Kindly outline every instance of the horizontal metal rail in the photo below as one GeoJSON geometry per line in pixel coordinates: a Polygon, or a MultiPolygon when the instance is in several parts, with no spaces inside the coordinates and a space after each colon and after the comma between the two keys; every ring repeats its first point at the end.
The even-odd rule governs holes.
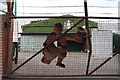
{"type": "MultiPolygon", "coordinates": [[[[94,73],[93,75],[86,75],[86,74],[82,74],[82,75],[39,75],[39,74],[33,75],[31,74],[31,75],[24,75],[24,74],[20,74],[20,75],[12,75],[11,77],[13,78],[23,78],[24,77],[24,78],[39,78],[40,76],[41,78],[73,78],[74,77],[74,78],[80,78],[80,77],[101,77],[102,76],[102,79],[104,77],[106,78],[106,76],[109,76],[111,78],[112,77],[112,78],[118,78],[120,76],[119,74],[97,74],[96,76],[94,73]]],[[[107,77],[108,78],[108,77],[107,77]]],[[[59,79],[58,80],[59,80],[59,79]]],[[[71,79],[70,79],[71,80],[71,79]]],[[[83,80],[84,80],[84,79],[83,80]]],[[[91,79],[90,80],[91,80],[91,79]]]]}
{"type": "Polygon", "coordinates": [[[91,19],[120,19],[120,17],[101,17],[100,17],[91,16],[87,18],[91,19]]]}
{"type": "MultiPolygon", "coordinates": [[[[70,17],[66,16],[15,16],[17,17],[14,16],[10,18],[13,19],[19,19],[23,18],[21,19],[32,18],[30,19],[35,18],[86,18],[85,16],[68,16],[70,17]]],[[[90,19],[120,19],[120,17],[99,17],[91,16],[86,17],[90,19]]]]}
{"type": "Polygon", "coordinates": [[[11,17],[12,20],[14,18],[17,19],[21,18],[19,19],[23,18],[21,19],[32,18],[86,18],[82,16],[68,16],[70,17],[66,16],[15,16],[17,17],[13,16],[15,17],[11,17]]]}

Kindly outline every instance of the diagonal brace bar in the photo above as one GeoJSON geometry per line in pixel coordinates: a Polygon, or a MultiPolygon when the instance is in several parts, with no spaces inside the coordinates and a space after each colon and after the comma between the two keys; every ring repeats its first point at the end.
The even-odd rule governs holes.
{"type": "Polygon", "coordinates": [[[110,57],[104,61],[104,62],[99,65],[92,71],[87,75],[90,75],[96,71],[106,63],[118,54],[120,53],[120,50],[118,51],[115,53],[114,53],[112,57],[110,57]]]}

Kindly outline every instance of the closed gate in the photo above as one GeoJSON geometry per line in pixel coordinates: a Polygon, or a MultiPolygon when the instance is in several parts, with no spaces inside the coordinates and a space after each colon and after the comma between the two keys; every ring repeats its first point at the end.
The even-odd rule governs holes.
{"type": "MultiPolygon", "coordinates": [[[[55,76],[61,77],[70,76],[68,77],[83,76],[90,76],[101,75],[106,76],[104,75],[118,76],[120,75],[119,71],[119,47],[120,46],[113,42],[118,42],[119,45],[119,43],[119,35],[117,32],[113,32],[114,27],[112,29],[108,26],[113,26],[113,25],[106,23],[105,25],[100,22],[100,19],[120,19],[116,17],[88,17],[87,8],[87,4],[88,3],[84,2],[85,12],[85,17],[81,17],[69,16],[71,15],[56,17],[44,16],[40,16],[34,17],[36,16],[31,17],[27,16],[21,17],[9,17],[13,20],[16,21],[14,25],[15,32],[13,32],[13,33],[17,34],[12,36],[18,40],[15,40],[15,43],[13,49],[13,59],[12,70],[13,71],[9,72],[11,77],[49,77],[47,76],[53,77],[57,77],[55,76]],[[83,27],[85,24],[86,28],[87,38],[89,50],[84,50],[84,44],[82,43],[78,45],[77,44],[73,42],[68,44],[69,45],[68,47],[69,49],[67,53],[67,57],[63,60],[63,62],[66,66],[66,68],[62,68],[58,66],[55,65],[57,61],[57,59],[53,60],[50,65],[45,64],[41,62],[41,58],[43,57],[42,51],[47,47],[43,47],[43,43],[45,40],[48,34],[53,31],[53,25],[57,22],[63,23],[61,24],[64,25],[64,31],[63,35],[59,36],[58,39],[66,34],[75,34],[77,30],[77,27],[83,27]],[[95,22],[91,20],[94,19],[99,20],[95,22]],[[67,22],[69,22],[71,26],[67,26],[67,22]],[[118,35],[117,39],[112,35],[118,35]],[[18,32],[18,29],[19,31],[21,27],[22,32],[18,32]],[[74,52],[73,48],[77,48],[74,52]],[[72,48],[70,47],[74,44],[72,48]]],[[[56,39],[52,41],[54,43],[56,39]]],[[[114,23],[117,24],[119,23],[114,23]]],[[[10,60],[12,59],[7,59],[10,60]]]]}
{"type": "MultiPolygon", "coordinates": [[[[45,64],[41,62],[41,58],[43,57],[42,50],[44,49],[43,44],[48,34],[53,31],[53,26],[55,23],[55,21],[59,21],[64,25],[63,21],[64,23],[66,21],[69,19],[66,17],[64,18],[59,17],[52,18],[54,17],[47,19],[46,18],[47,23],[43,22],[46,24],[42,24],[42,20],[39,20],[39,18],[33,19],[29,18],[25,19],[17,19],[17,23],[16,25],[18,28],[20,24],[23,32],[20,32],[16,35],[20,36],[18,38],[18,51],[17,56],[15,55],[13,56],[17,57],[17,60],[14,60],[16,64],[13,64],[13,69],[12,76],[15,77],[53,77],[60,76],[58,77],[73,76],[85,76],[92,75],[90,76],[101,75],[111,75],[115,76],[119,75],[119,68],[118,61],[119,63],[118,57],[119,59],[118,54],[119,50],[118,49],[119,39],[119,34],[115,33],[112,32],[113,28],[116,29],[115,28],[118,23],[114,24],[116,25],[111,28],[108,29],[110,30],[103,30],[102,26],[103,27],[106,27],[110,26],[115,23],[102,23],[99,19],[97,22],[92,21],[88,23],[92,26],[90,26],[90,38],[92,46],[92,54],[91,54],[88,72],[86,75],[87,69],[89,52],[86,52],[82,51],[83,45],[79,43],[73,42],[75,41],[70,42],[69,40],[68,45],[69,45],[68,48],[67,56],[63,61],[63,62],[66,66],[66,68],[63,68],[56,66],[57,60],[57,58],[52,61],[50,65],[45,64]],[[63,20],[61,22],[60,19],[60,18],[63,20]],[[53,22],[48,22],[51,21],[53,22]],[[95,30],[98,29],[100,30],[95,30]]],[[[71,28],[72,30],[69,32],[67,34],[73,35],[76,33],[77,29],[77,27],[82,26],[84,23],[83,19],[70,17],[69,20],[74,22],[73,25],[71,28]],[[75,22],[74,21],[74,19],[79,20],[75,22]]],[[[66,29],[64,27],[64,32],[66,33],[66,29]]],[[[67,32],[69,30],[68,28],[67,32]]],[[[115,19],[114,22],[116,21],[115,19]]]]}

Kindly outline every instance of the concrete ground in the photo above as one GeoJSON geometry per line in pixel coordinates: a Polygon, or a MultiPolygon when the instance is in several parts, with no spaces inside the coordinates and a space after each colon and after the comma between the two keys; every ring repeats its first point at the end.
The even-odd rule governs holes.
{"type": "MultiPolygon", "coordinates": [[[[63,62],[66,66],[66,68],[63,68],[56,66],[55,65],[57,61],[57,59],[53,60],[51,64],[49,65],[45,64],[41,62],[41,58],[43,55],[41,53],[34,58],[26,64],[16,71],[14,72],[13,77],[20,77],[25,76],[36,77],[43,76],[41,77],[46,76],[72,76],[85,75],[87,66],[88,53],[71,52],[68,52],[68,54],[66,58],[65,58],[63,62]]],[[[97,71],[93,73],[93,74],[97,75],[96,74],[100,75],[103,74],[107,75],[111,74],[113,75],[118,74],[119,69],[118,66],[118,56],[116,56],[108,62],[98,70],[97,71]]],[[[14,69],[26,60],[35,53],[32,52],[21,52],[19,53],[18,64],[13,64],[13,69],[14,69]]],[[[91,59],[91,61],[89,71],[90,72],[94,69],[101,63],[108,58],[99,58],[99,59],[92,56],[91,59]]],[[[95,79],[90,79],[93,80],[95,79]]],[[[59,80],[58,78],[57,80],[59,80]]]]}
{"type": "Polygon", "coordinates": [[[120,77],[115,77],[111,76],[113,77],[109,76],[105,77],[101,76],[103,77],[73,77],[75,78],[71,77],[66,77],[64,78],[60,77],[50,78],[52,77],[42,78],[17,78],[5,79],[1,79],[4,80],[120,80],[120,77]]]}

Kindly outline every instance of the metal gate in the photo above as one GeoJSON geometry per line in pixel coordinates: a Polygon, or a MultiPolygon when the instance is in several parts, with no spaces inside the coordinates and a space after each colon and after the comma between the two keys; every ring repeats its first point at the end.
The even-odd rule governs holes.
{"type": "MultiPolygon", "coordinates": [[[[84,2],[85,12],[85,17],[77,17],[73,16],[69,17],[64,16],[60,17],[40,16],[34,17],[36,16],[30,17],[31,16],[18,17],[14,17],[10,15],[10,18],[18,20],[15,27],[22,27],[22,30],[25,32],[16,34],[21,36],[19,38],[18,36],[18,41],[16,45],[16,51],[13,55],[13,63],[15,60],[15,64],[8,63],[12,65],[12,71],[10,72],[9,72],[11,77],[49,77],[47,76],[53,77],[60,76],[58,77],[63,77],[67,76],[71,77],[80,76],[93,76],[97,75],[97,76],[101,75],[106,76],[104,75],[118,76],[120,75],[119,70],[119,46],[114,44],[114,46],[110,46],[113,45],[113,40],[111,39],[115,37],[110,37],[110,35],[106,36],[102,35],[98,33],[100,36],[98,41],[97,37],[96,37],[92,39],[93,35],[91,35],[94,28],[96,28],[95,31],[111,31],[111,33],[113,33],[112,30],[106,30],[98,28],[101,25],[97,26],[99,22],[99,21],[94,25],[92,21],[89,20],[94,19],[118,19],[120,18],[116,17],[88,17],[87,8],[87,2],[84,2]],[[64,35],[71,31],[74,35],[77,26],[83,26],[80,24],[84,24],[86,27],[86,29],[88,37],[89,48],[89,52],[80,52],[80,50],[76,51],[69,51],[67,56],[64,60],[63,62],[66,64],[66,68],[63,68],[56,66],[55,67],[56,59],[49,65],[44,64],[40,61],[42,56],[44,56],[41,53],[44,48],[42,44],[46,38],[47,34],[52,31],[52,29],[48,29],[57,21],[54,19],[58,19],[57,22],[62,22],[60,23],[65,24],[60,20],[62,19],[65,21],[70,19],[72,22],[72,19],[78,19],[78,21],[74,21],[72,26],[64,32],[64,35]],[[109,50],[109,48],[114,50],[107,51],[104,51],[110,53],[110,55],[108,56],[97,58],[100,56],[96,57],[95,55],[92,55],[94,48],[92,50],[93,45],[92,44],[94,44],[94,47],[97,49],[101,49],[100,51],[105,52],[103,51],[105,47],[108,50],[109,50]],[[43,22],[45,21],[40,19],[47,18],[54,20],[51,22],[43,22]],[[40,25],[36,25],[37,20],[50,25],[43,25],[45,24],[40,25]],[[109,45],[108,40],[112,41],[111,42],[109,45]],[[99,40],[104,41],[104,45],[101,41],[99,40]],[[91,43],[91,39],[94,42],[92,43],[91,43]],[[31,23],[33,23],[32,25],[28,25],[31,23]],[[41,30],[45,32],[43,32],[39,31],[41,30]],[[34,28],[32,27],[35,26],[34,28]],[[38,28],[41,27],[40,29],[38,28]],[[32,32],[35,31],[37,32],[32,32]],[[99,44],[97,43],[100,42],[99,44]],[[91,22],[91,26],[90,24],[91,22]]],[[[118,35],[120,34],[116,33],[114,34],[120,36],[118,35]]],[[[105,54],[101,54],[99,53],[99,55],[103,55],[105,54]]],[[[95,52],[100,52],[98,50],[95,52]]],[[[54,42],[56,39],[52,41],[54,42]]],[[[62,34],[60,37],[63,36],[62,34]]]]}
{"type": "MultiPolygon", "coordinates": [[[[39,22],[39,17],[35,19],[27,18],[25,19],[21,18],[16,20],[18,21],[16,26],[19,27],[19,25],[21,25],[23,32],[18,33],[19,36],[18,45],[17,61],[14,62],[18,64],[13,64],[13,69],[12,76],[15,77],[55,77],[76,76],[98,76],[105,75],[118,76],[119,74],[119,67],[118,62],[119,62],[118,58],[119,49],[118,51],[118,46],[119,42],[116,38],[119,38],[119,34],[112,32],[114,27],[115,30],[118,26],[115,26],[119,24],[118,23],[114,23],[118,21],[116,20],[113,21],[115,22],[107,22],[109,20],[104,21],[106,22],[107,23],[101,22],[103,20],[98,19],[98,21],[93,24],[95,25],[90,26],[90,40],[92,41],[91,46],[92,44],[92,52],[90,58],[90,63],[88,63],[89,57],[89,52],[81,52],[80,46],[82,46],[80,44],[76,45],[76,43],[72,42],[68,44],[69,46],[68,45],[69,50],[67,56],[64,60],[63,63],[65,63],[66,67],[67,68],[62,68],[55,65],[57,61],[57,59],[53,60],[51,64],[50,65],[44,64],[41,62],[42,54],[42,50],[44,49],[43,44],[47,36],[52,30],[52,27],[49,26],[55,25],[53,24],[55,23],[51,24],[48,22],[46,22],[50,25],[47,25],[48,27],[46,28],[46,25],[43,25],[36,26],[36,24],[31,22],[39,22]],[[38,31],[41,30],[37,27],[41,27],[42,26],[45,28],[41,32],[38,31]],[[74,50],[71,46],[78,48],[79,49],[74,50]],[[95,52],[95,50],[97,50],[96,53],[98,54],[94,54],[95,52]],[[108,26],[113,26],[110,28],[108,28],[108,26]],[[48,30],[47,29],[51,30],[51,31],[46,31],[48,30]],[[116,35],[116,37],[115,38],[114,36],[116,35]],[[32,29],[33,27],[34,29],[34,30],[32,29]],[[112,25],[115,24],[114,26],[112,25]],[[101,34],[104,33],[103,35],[101,34]],[[89,70],[88,68],[89,65],[89,70]],[[110,32],[110,36],[109,34],[110,32]],[[88,70],[88,74],[87,72],[88,70]]],[[[73,17],[69,18],[72,22],[72,19],[78,19],[78,21],[74,23],[74,24],[71,28],[72,30],[66,34],[73,34],[76,32],[76,28],[82,24],[84,24],[85,23],[83,19],[73,17]]],[[[53,17],[46,20],[52,19],[53,20],[52,22],[55,22],[57,18],[57,20],[61,19],[64,21],[68,20],[68,17],[53,17]]],[[[66,29],[64,32],[66,33],[66,29]]],[[[91,24],[91,22],[88,23],[91,24]]]]}

